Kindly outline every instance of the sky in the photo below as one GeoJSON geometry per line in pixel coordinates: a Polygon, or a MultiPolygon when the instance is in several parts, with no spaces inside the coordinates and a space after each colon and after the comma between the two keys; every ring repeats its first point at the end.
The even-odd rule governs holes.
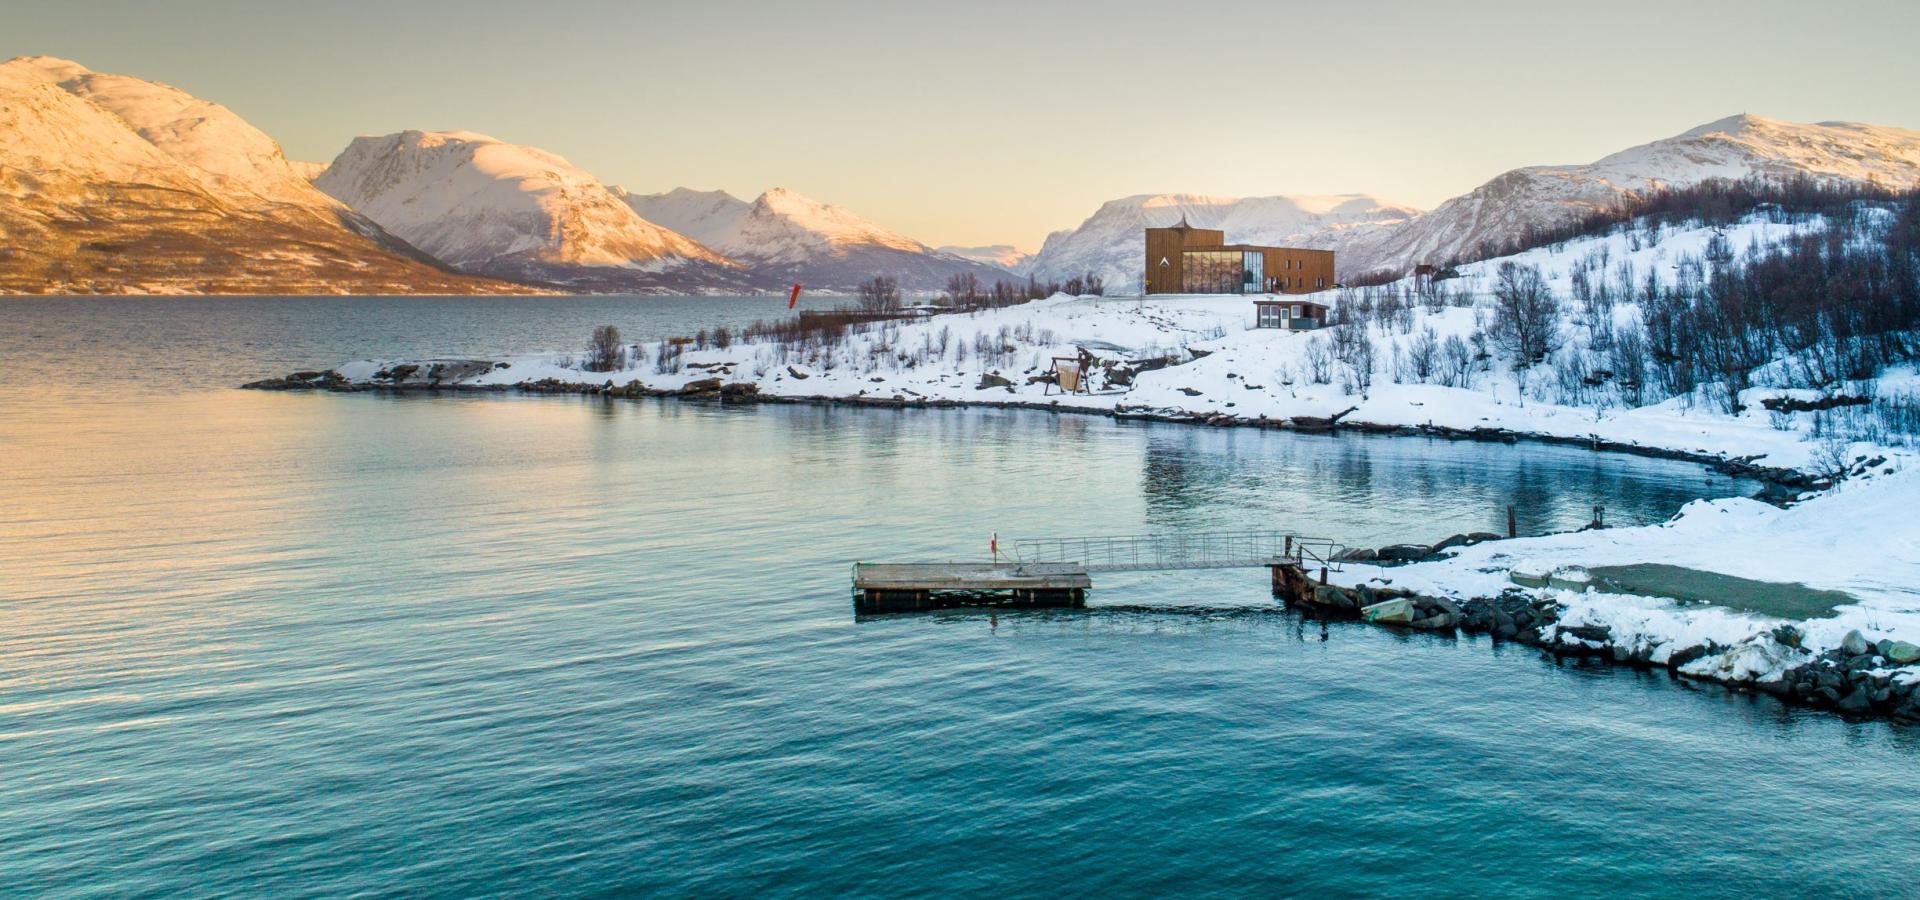
{"type": "Polygon", "coordinates": [[[559,153],[604,181],[640,192],[716,187],[747,198],[778,185],[836,204],[931,244],[1014,244],[1034,250],[1049,231],[1075,226],[1105,201],[1132,194],[1174,192],[1222,195],[1365,193],[1427,209],[1517,165],[1579,163],[1741,112],[1795,121],[1849,120],[1920,129],[1919,3],[1909,0],[1820,2],[1686,0],[1583,2],[1079,2],[622,2],[170,0],[166,3],[11,0],[0,29],[0,57],[53,54],[98,70],[162,81],[228,106],[278,140],[291,158],[328,162],[357,134],[466,129],[559,153]]]}

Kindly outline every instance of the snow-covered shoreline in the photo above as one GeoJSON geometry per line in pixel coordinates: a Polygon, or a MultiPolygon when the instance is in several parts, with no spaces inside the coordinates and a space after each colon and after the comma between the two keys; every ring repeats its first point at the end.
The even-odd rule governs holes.
{"type": "MultiPolygon", "coordinates": [[[[1609,655],[1624,662],[1671,666],[1684,675],[1774,691],[1796,701],[1920,719],[1920,516],[1920,476],[1911,447],[1838,437],[1828,410],[1862,403],[1857,396],[1778,386],[1791,380],[1756,377],[1731,413],[1710,384],[1657,402],[1632,402],[1611,372],[1574,380],[1546,365],[1519,367],[1464,349],[1481,336],[1499,261],[1537,268],[1551,289],[1563,294],[1583,272],[1659,273],[1691,266],[1714,246],[1759,244],[1823,230],[1822,220],[1757,217],[1732,226],[1609,236],[1461,267],[1446,302],[1425,301],[1342,329],[1372,335],[1361,364],[1348,355],[1337,377],[1322,355],[1342,334],[1253,329],[1253,304],[1240,296],[1055,297],[1012,306],[873,323],[845,330],[743,338],[724,334],[620,347],[607,371],[588,371],[586,352],[535,354],[495,360],[367,360],[249,385],[269,389],[520,391],[629,397],[674,396],[728,401],[1017,407],[1207,424],[1547,441],[1691,460],[1777,483],[1768,500],[1696,501],[1666,524],[1442,547],[1405,566],[1351,565],[1329,576],[1333,608],[1357,613],[1355,597],[1411,591],[1434,620],[1535,643],[1558,652],[1609,655]],[[1851,597],[1828,617],[1798,620],[1646,596],[1517,584],[1513,572],[1643,563],[1842,592],[1851,597]],[[1084,353],[1096,358],[1093,392],[1062,394],[1046,375],[1054,362],[1084,353]],[[1405,362],[1444,343],[1455,349],[1456,371],[1442,371],[1448,361],[1405,362]]],[[[1641,313],[1627,304],[1563,323],[1567,344],[1585,351],[1585,336],[1631,326],[1641,313]]],[[[1898,366],[1853,389],[1910,398],[1920,375],[1898,366]]]]}
{"type": "MultiPolygon", "coordinates": [[[[1458,424],[1398,425],[1358,418],[1354,413],[1329,427],[1383,433],[1587,444],[1597,451],[1639,453],[1695,461],[1739,474],[1796,485],[1781,495],[1802,498],[1787,509],[1752,499],[1697,501],[1662,525],[1517,538],[1442,549],[1427,559],[1398,565],[1347,562],[1328,582],[1352,595],[1385,598],[1404,592],[1464,609],[1445,626],[1482,631],[1561,654],[1606,658],[1625,664],[1670,668],[1681,676],[1769,692],[1791,702],[1920,722],[1920,665],[1896,662],[1879,653],[1879,644],[1920,645],[1920,532],[1901,511],[1920,507],[1920,476],[1907,453],[1878,454],[1855,463],[1856,477],[1822,491],[1800,490],[1820,477],[1794,468],[1762,465],[1772,454],[1720,455],[1668,445],[1591,443],[1589,435],[1509,431],[1458,424]],[[1850,592],[1861,601],[1827,618],[1792,620],[1647,596],[1522,587],[1511,582],[1512,570],[1635,563],[1683,564],[1703,570],[1850,592]],[[1492,608],[1529,607],[1535,616],[1507,632],[1494,623],[1492,608]],[[1867,551],[1838,552],[1864,531],[1874,538],[1867,551]],[[1769,536],[1763,544],[1743,544],[1757,534],[1769,536]]],[[[992,407],[1138,418],[1216,426],[1299,427],[1288,421],[1131,408],[1119,403],[1060,402],[1065,398],[951,398],[752,390],[753,385],[710,374],[670,388],[646,379],[561,380],[550,374],[510,382],[497,377],[522,366],[484,361],[425,360],[414,363],[369,361],[256,385],[266,389],[325,389],[345,391],[562,393],[621,398],[671,397],[710,402],[828,403],[885,407],[992,407]],[[421,367],[387,385],[376,375],[409,365],[421,367]],[[462,368],[483,371],[488,377],[456,377],[462,368]],[[437,380],[429,374],[437,364],[451,380],[437,380]]],[[[1316,607],[1321,614],[1358,615],[1358,604],[1316,607]]]]}

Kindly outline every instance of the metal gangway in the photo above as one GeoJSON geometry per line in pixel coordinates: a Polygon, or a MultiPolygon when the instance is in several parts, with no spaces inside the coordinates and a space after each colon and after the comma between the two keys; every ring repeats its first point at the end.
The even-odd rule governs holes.
{"type": "Polygon", "coordinates": [[[1337,557],[1344,548],[1330,539],[1309,537],[1278,531],[1176,533],[1096,537],[1052,538],[1018,538],[1008,544],[1017,565],[1048,564],[1083,564],[1087,573],[1286,566],[1340,568],[1337,557]]]}

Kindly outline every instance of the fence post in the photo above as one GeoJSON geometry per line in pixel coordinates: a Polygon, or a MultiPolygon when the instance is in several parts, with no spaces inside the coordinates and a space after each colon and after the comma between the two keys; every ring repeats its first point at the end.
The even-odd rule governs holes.
{"type": "Polygon", "coordinates": [[[1517,537],[1517,529],[1515,513],[1515,507],[1510,504],[1507,507],[1507,534],[1508,538],[1512,538],[1517,537]]]}

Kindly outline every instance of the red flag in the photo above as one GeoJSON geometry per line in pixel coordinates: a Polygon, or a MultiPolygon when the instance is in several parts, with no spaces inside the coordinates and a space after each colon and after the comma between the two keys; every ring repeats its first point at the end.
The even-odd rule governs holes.
{"type": "Polygon", "coordinates": [[[797,303],[798,298],[803,286],[799,283],[794,283],[791,287],[789,297],[788,310],[793,309],[797,303]]]}

